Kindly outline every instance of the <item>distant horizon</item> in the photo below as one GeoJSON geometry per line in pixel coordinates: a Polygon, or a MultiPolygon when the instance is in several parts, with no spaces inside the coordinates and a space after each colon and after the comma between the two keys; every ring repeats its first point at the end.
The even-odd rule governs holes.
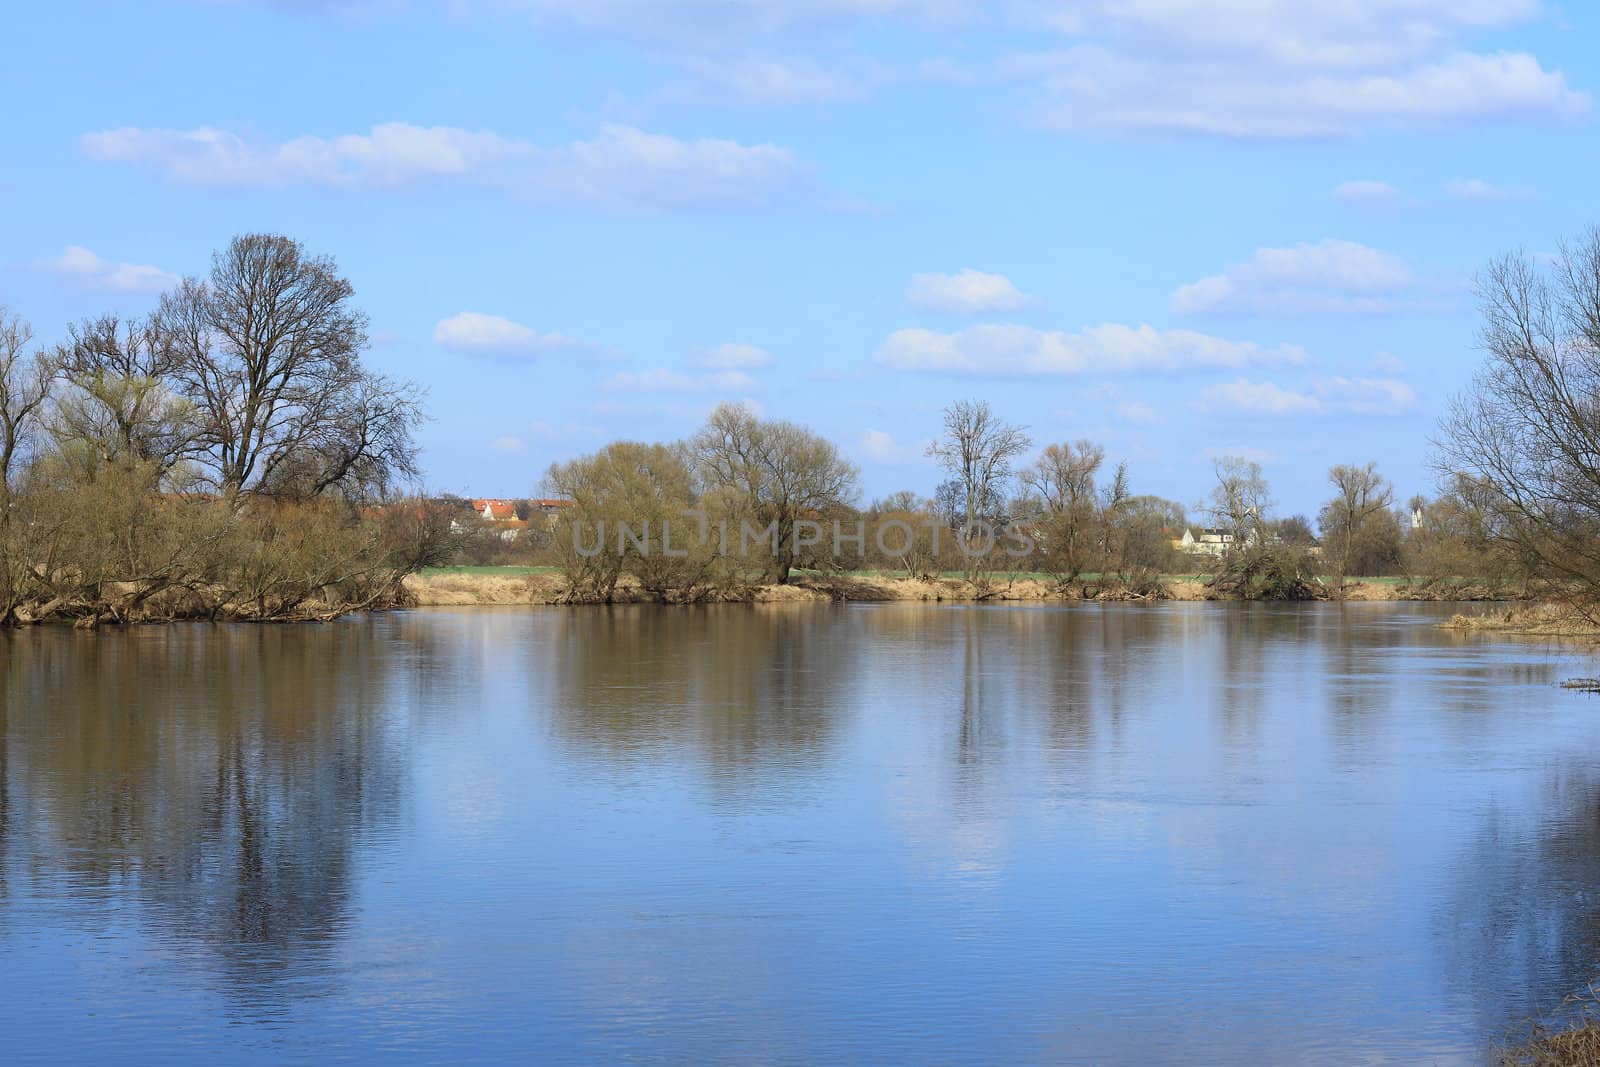
{"type": "Polygon", "coordinates": [[[369,364],[424,386],[431,420],[419,433],[426,490],[475,497],[538,497],[545,468],[616,440],[688,437],[718,402],[738,399],[830,438],[862,469],[861,504],[905,488],[928,496],[941,477],[924,452],[946,403],[972,397],[1028,429],[1036,446],[1088,437],[1128,464],[1133,490],[1195,507],[1221,454],[1260,460],[1282,515],[1317,515],[1331,464],[1376,461],[1401,500],[1435,491],[1427,444],[1445,404],[1481,364],[1472,274],[1508,251],[1545,255],[1599,219],[1587,188],[1600,160],[1593,128],[1598,11],[1511,0],[1409,3],[1400,29],[1382,0],[1330,10],[1197,18],[1181,5],[902,3],[666,0],[656,4],[301,2],[171,0],[135,7],[65,4],[14,13],[16,41],[72,41],[72,78],[63,78],[57,49],[21,48],[3,74],[17,108],[0,192],[13,206],[0,243],[0,302],[51,345],[71,322],[108,312],[137,316],[238,232],[277,231],[335,258],[372,322],[369,364]]]}

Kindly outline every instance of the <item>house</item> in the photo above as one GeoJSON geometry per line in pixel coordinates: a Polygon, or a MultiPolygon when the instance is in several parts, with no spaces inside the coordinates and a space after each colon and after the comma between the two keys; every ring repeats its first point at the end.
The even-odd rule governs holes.
{"type": "MultiPolygon", "coordinates": [[[[519,500],[492,498],[483,498],[471,500],[471,509],[479,520],[490,523],[501,540],[509,542],[526,536],[531,528],[538,526],[549,528],[553,526],[555,517],[564,510],[576,506],[572,500],[549,498],[519,500]],[[526,520],[519,517],[519,512],[528,516],[526,520]]],[[[459,523],[452,524],[458,532],[466,528],[459,523]]]]}
{"type": "Polygon", "coordinates": [[[1225,554],[1231,546],[1234,539],[1232,533],[1220,528],[1202,528],[1197,532],[1192,529],[1185,529],[1183,536],[1178,542],[1178,546],[1183,552],[1218,556],[1225,554]]]}
{"type": "Polygon", "coordinates": [[[518,520],[516,506],[512,501],[499,499],[476,499],[472,501],[472,509],[482,518],[487,521],[498,522],[513,522],[518,520]]]}

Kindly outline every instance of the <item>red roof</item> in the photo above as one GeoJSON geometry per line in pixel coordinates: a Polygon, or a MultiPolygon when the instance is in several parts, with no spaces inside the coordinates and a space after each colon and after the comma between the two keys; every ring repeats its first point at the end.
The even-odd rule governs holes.
{"type": "Polygon", "coordinates": [[[509,521],[517,519],[515,505],[509,501],[496,499],[477,499],[472,502],[474,512],[496,521],[509,521]]]}

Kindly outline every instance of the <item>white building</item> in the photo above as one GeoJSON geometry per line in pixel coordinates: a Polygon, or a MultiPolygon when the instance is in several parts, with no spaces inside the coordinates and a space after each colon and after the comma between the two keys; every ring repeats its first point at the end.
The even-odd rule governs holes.
{"type": "Polygon", "coordinates": [[[1197,532],[1193,529],[1186,529],[1179,543],[1180,551],[1221,557],[1233,543],[1233,533],[1219,528],[1202,528],[1197,532]]]}

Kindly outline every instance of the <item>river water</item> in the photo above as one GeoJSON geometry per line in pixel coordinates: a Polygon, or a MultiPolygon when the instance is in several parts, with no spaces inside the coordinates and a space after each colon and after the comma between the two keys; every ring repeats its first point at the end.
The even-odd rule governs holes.
{"type": "Polygon", "coordinates": [[[1573,649],[1440,630],[1451,609],[1403,604],[1015,606],[847,605],[429,610],[302,626],[174,625],[82,634],[50,628],[0,634],[0,1059],[321,1062],[346,1060],[736,1063],[1225,1063],[1480,1062],[1488,1045],[1600,976],[1600,700],[1555,684],[1596,668],[1573,649]]]}

